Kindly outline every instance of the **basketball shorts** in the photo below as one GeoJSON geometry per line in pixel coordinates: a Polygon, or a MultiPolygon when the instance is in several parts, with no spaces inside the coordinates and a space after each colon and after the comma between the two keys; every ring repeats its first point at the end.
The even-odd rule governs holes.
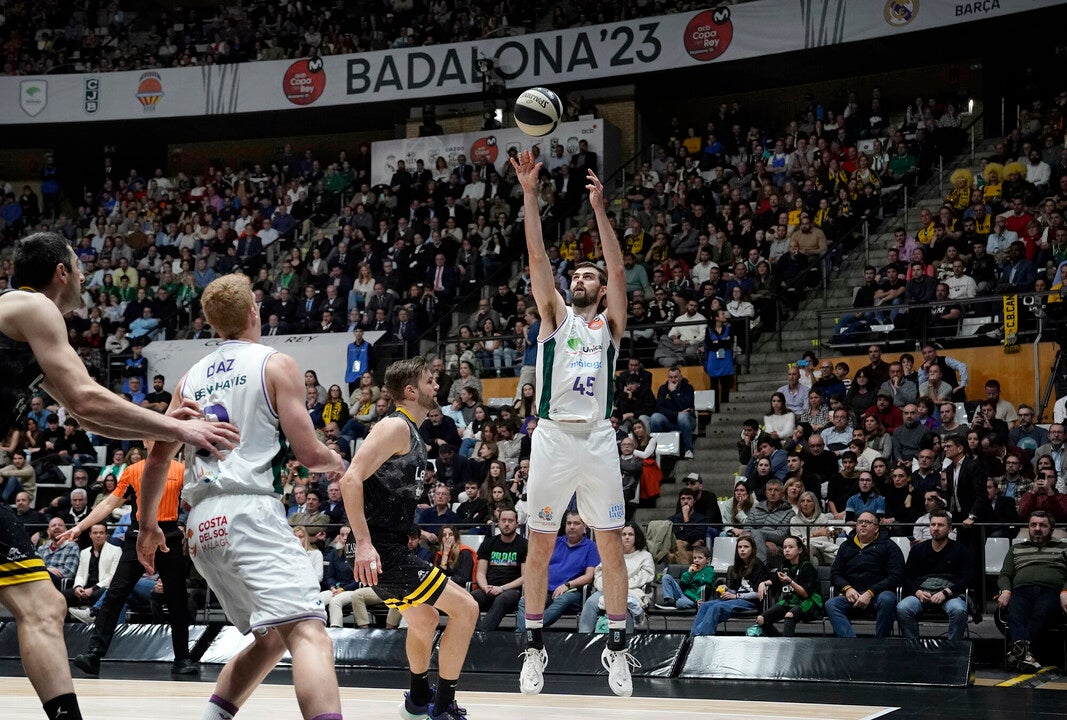
{"type": "Polygon", "coordinates": [[[382,565],[377,584],[373,589],[388,607],[402,612],[413,607],[423,604],[433,605],[444,591],[449,578],[438,568],[417,557],[407,549],[406,544],[402,546],[376,545],[382,565]]]}
{"type": "Polygon", "coordinates": [[[275,497],[246,494],[206,498],[192,508],[187,523],[187,545],[195,566],[217,597],[227,617],[243,634],[308,619],[316,619],[326,623],[326,611],[320,596],[319,582],[311,567],[308,554],[295,537],[284,517],[283,507],[275,497]]]}
{"type": "Polygon", "coordinates": [[[38,581],[50,581],[52,576],[46,569],[43,560],[36,556],[32,543],[22,523],[14,512],[6,505],[0,504],[0,588],[38,581]]]}
{"type": "Polygon", "coordinates": [[[614,430],[608,420],[591,423],[566,423],[540,419],[532,438],[529,479],[527,485],[528,526],[535,531],[553,533],[557,531],[572,497],[576,494],[578,511],[583,521],[592,529],[611,530],[621,528],[626,520],[619,457],[614,430]]]}

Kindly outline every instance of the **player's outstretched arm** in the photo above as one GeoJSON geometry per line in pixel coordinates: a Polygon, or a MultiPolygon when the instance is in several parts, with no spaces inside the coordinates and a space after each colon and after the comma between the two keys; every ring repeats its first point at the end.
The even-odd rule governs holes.
{"type": "Polygon", "coordinates": [[[266,382],[268,395],[278,415],[281,428],[299,461],[312,472],[340,472],[343,468],[343,462],[339,455],[319,441],[305,406],[305,389],[302,382],[303,373],[294,359],[282,353],[276,353],[268,359],[266,369],[266,382]]]}
{"type": "Polygon", "coordinates": [[[542,164],[535,163],[533,155],[529,150],[519,152],[518,157],[509,160],[513,167],[524,194],[524,215],[523,219],[529,260],[532,291],[542,318],[542,337],[554,330],[565,311],[565,303],[556,288],[552,268],[548,258],[542,234],[540,211],[537,203],[538,185],[538,177],[542,164]]]}
{"type": "Polygon", "coordinates": [[[589,169],[587,173],[589,200],[595,216],[608,278],[606,298],[606,313],[616,345],[620,342],[626,325],[627,311],[626,282],[622,251],[607,214],[605,189],[593,169],[589,169]]]}
{"type": "MultiPolygon", "coordinates": [[[[155,573],[154,562],[157,549],[163,552],[168,551],[164,534],[158,524],[158,508],[162,498],[171,461],[181,448],[181,443],[174,441],[165,442],[159,441],[151,446],[147,455],[138,494],[139,525],[140,529],[137,539],[137,551],[139,560],[149,573],[155,573]]],[[[188,417],[191,411],[181,395],[185,380],[184,375],[176,385],[166,414],[171,417],[188,417]]]]}
{"type": "Polygon", "coordinates": [[[46,377],[42,386],[85,426],[115,439],[180,440],[217,453],[216,447],[231,448],[238,438],[237,429],[227,423],[208,423],[202,420],[184,422],[137,406],[110,392],[90,377],[83,363],[69,343],[63,318],[56,306],[42,294],[26,294],[15,299],[11,321],[13,339],[28,341],[46,377]]]}

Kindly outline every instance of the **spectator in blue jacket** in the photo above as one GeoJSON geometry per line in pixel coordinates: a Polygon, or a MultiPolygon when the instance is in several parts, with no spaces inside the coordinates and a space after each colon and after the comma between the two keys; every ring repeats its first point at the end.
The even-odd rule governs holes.
{"type": "Polygon", "coordinates": [[[680,366],[675,365],[668,370],[667,381],[658,389],[657,396],[656,411],[651,418],[653,432],[672,431],[679,431],[684,459],[693,459],[693,429],[695,425],[695,403],[693,386],[683,376],[680,366]]]}

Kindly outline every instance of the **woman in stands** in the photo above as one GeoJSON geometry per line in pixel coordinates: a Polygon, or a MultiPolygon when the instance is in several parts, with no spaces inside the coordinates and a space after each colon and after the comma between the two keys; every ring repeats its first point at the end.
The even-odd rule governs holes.
{"type": "Polygon", "coordinates": [[[458,370],[459,377],[452,385],[449,392],[449,401],[454,400],[453,394],[458,395],[459,390],[466,381],[464,374],[464,363],[468,369],[468,377],[473,376],[477,379],[473,364],[476,360],[475,349],[477,341],[472,330],[469,325],[464,324],[459,327],[456,341],[446,344],[445,352],[446,364],[449,371],[458,370]]]}
{"type": "Polygon", "coordinates": [[[862,417],[865,411],[875,403],[877,388],[872,387],[870,377],[865,369],[861,368],[857,372],[845,397],[845,404],[854,418],[862,417]]]}
{"type": "Polygon", "coordinates": [[[454,582],[462,587],[466,587],[467,583],[472,583],[470,590],[474,591],[477,587],[473,584],[477,562],[477,556],[474,549],[460,542],[460,537],[456,527],[449,525],[445,525],[441,527],[440,542],[441,549],[435,555],[433,564],[454,582]]]}
{"type": "Polygon", "coordinates": [[[316,371],[312,370],[306,370],[304,376],[304,382],[306,390],[314,388],[317,394],[317,402],[325,402],[327,394],[326,390],[327,389],[320,384],[316,371]]]}
{"type": "Polygon", "coordinates": [[[822,511],[818,498],[813,491],[805,491],[800,495],[795,516],[790,523],[790,530],[792,534],[806,540],[806,544],[810,551],[810,559],[815,564],[831,565],[836,557],[838,547],[835,541],[837,531],[831,526],[835,521],[833,515],[822,511]]]}
{"type": "MultiPolygon", "coordinates": [[[[619,534],[627,573],[627,632],[633,632],[635,621],[639,623],[651,599],[647,590],[655,578],[655,564],[652,556],[647,549],[647,542],[640,528],[628,520],[619,534]]],[[[579,620],[578,631],[585,633],[593,633],[599,623],[599,618],[605,615],[603,603],[603,584],[602,565],[597,564],[594,572],[593,589],[583,606],[579,620]]]]}
{"type": "Polygon", "coordinates": [[[798,503],[800,495],[804,492],[804,486],[802,480],[797,477],[792,477],[785,481],[783,488],[784,490],[784,498],[794,510],[795,513],[798,508],[798,503]]]}
{"type": "Polygon", "coordinates": [[[367,262],[361,262],[358,267],[358,272],[349,295],[348,307],[356,307],[361,310],[365,307],[367,298],[374,291],[375,279],[367,262]]]}
{"type": "Polygon", "coordinates": [[[755,471],[752,476],[747,478],[746,484],[751,494],[759,497],[763,497],[763,490],[769,480],[777,476],[773,475],[771,461],[767,458],[759,458],[755,464],[755,471]]]}
{"type": "Polygon", "coordinates": [[[790,437],[795,429],[796,419],[794,413],[787,408],[784,394],[780,392],[775,392],[771,395],[769,414],[764,416],[764,429],[771,437],[780,442],[790,437]]]}
{"type": "Polygon", "coordinates": [[[518,417],[524,419],[536,414],[536,407],[535,388],[533,384],[529,383],[524,383],[521,389],[519,398],[515,400],[514,405],[515,412],[518,417]]]}
{"type": "Polygon", "coordinates": [[[343,427],[350,417],[350,412],[348,404],[344,399],[339,385],[334,384],[329,388],[322,412],[323,423],[327,424],[330,422],[336,422],[339,428],[343,427]]]}
{"type": "Polygon", "coordinates": [[[780,634],[774,624],[782,620],[783,626],[781,634],[787,637],[794,637],[796,623],[814,621],[822,616],[823,599],[819,593],[819,582],[817,570],[808,559],[803,541],[798,537],[791,535],[783,539],[782,552],[785,563],[764,585],[768,586],[764,592],[778,592],[779,600],[757,617],[755,625],[749,628],[747,635],[776,637],[780,634]]]}
{"type": "Polygon", "coordinates": [[[727,571],[726,582],[717,589],[719,599],[707,601],[700,605],[689,636],[715,635],[719,624],[739,613],[757,611],[765,596],[764,581],[770,579],[770,572],[766,565],[757,557],[752,538],[746,535],[738,538],[733,563],[727,571]]]}
{"type": "Polygon", "coordinates": [[[808,393],[809,401],[809,407],[798,417],[798,422],[802,423],[806,423],[811,427],[812,432],[819,433],[829,424],[829,409],[823,400],[822,394],[817,390],[813,390],[808,393]]]}
{"type": "Polygon", "coordinates": [[[474,408],[472,420],[464,427],[461,437],[461,444],[458,452],[460,456],[466,458],[470,457],[474,450],[477,443],[483,439],[482,431],[490,422],[490,413],[488,408],[482,403],[478,403],[474,408]]]}
{"type": "Polygon", "coordinates": [[[740,535],[748,513],[754,505],[754,498],[749,492],[744,480],[736,480],[731,498],[719,501],[720,509],[724,525],[723,535],[740,535]]]}
{"type": "MultiPolygon", "coordinates": [[[[447,399],[449,403],[454,403],[459,396],[460,390],[466,387],[475,388],[480,399],[482,392],[482,385],[474,370],[473,356],[469,359],[461,357],[458,362],[458,376],[451,385],[447,399]]],[[[470,333],[470,326],[460,326],[460,338],[464,337],[463,329],[466,328],[466,337],[470,339],[465,342],[473,346],[473,337],[470,333]]],[[[465,346],[464,340],[458,345],[465,346]]]]}

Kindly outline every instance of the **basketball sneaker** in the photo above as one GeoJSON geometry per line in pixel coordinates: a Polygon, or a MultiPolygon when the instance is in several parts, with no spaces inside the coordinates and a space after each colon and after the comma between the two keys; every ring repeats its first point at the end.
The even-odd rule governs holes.
{"type": "MultiPolygon", "coordinates": [[[[412,702],[410,690],[404,694],[404,702],[400,704],[398,708],[400,717],[404,720],[424,720],[431,717],[431,712],[436,693],[436,688],[431,687],[431,694],[429,702],[425,705],[417,705],[412,702]]],[[[466,709],[456,706],[453,702],[454,709],[462,715],[466,715],[466,709]]]]}
{"type": "Polygon", "coordinates": [[[428,716],[430,720],[467,720],[466,710],[458,706],[456,702],[452,702],[449,706],[439,711],[434,707],[431,711],[431,714],[428,716]]]}
{"type": "Polygon", "coordinates": [[[544,681],[543,674],[548,662],[547,651],[543,649],[529,648],[519,657],[524,657],[523,666],[520,673],[520,690],[523,694],[534,695],[539,694],[543,688],[544,681]]]}
{"type": "Polygon", "coordinates": [[[628,650],[615,651],[605,648],[602,654],[602,665],[608,672],[609,687],[617,696],[628,697],[632,695],[633,690],[630,667],[641,667],[639,663],[628,650]]]}

